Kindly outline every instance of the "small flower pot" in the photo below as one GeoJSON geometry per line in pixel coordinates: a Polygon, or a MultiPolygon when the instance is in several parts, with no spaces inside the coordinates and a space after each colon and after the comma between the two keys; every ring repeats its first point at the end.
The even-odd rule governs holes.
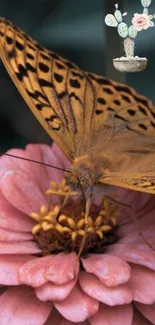
{"type": "Polygon", "coordinates": [[[146,68],[148,60],[145,58],[134,57],[130,58],[124,57],[119,58],[113,59],[113,64],[116,69],[122,72],[138,72],[142,71],[146,68]]]}

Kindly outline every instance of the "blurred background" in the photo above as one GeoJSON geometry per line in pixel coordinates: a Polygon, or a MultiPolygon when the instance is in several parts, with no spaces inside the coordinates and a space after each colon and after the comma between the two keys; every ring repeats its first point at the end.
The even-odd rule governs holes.
{"type": "MultiPolygon", "coordinates": [[[[122,39],[118,36],[116,28],[107,27],[104,22],[104,18],[107,13],[113,13],[116,0],[37,0],[32,1],[24,0],[0,0],[0,15],[11,20],[16,25],[20,27],[40,43],[45,46],[79,65],[84,70],[94,72],[133,86],[137,91],[148,97],[155,103],[155,92],[154,88],[155,80],[155,27],[143,32],[139,33],[136,39],[136,55],[148,58],[148,66],[145,71],[138,73],[125,74],[117,71],[113,68],[112,59],[124,55],[122,39]]],[[[1,61],[0,62],[0,151],[2,152],[11,147],[23,147],[28,143],[51,143],[51,141],[26,105],[10,79],[1,61]]],[[[132,17],[135,12],[141,13],[143,9],[139,0],[119,0],[119,8],[128,13],[127,20],[129,23],[132,17]]],[[[155,0],[152,0],[152,5],[148,8],[151,13],[155,14],[155,0]]]]}

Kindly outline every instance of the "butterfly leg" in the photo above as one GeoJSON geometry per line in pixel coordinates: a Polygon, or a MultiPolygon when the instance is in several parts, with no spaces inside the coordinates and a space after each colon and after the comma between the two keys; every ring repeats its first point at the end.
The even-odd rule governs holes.
{"type": "Polygon", "coordinates": [[[91,203],[91,197],[89,197],[86,201],[85,213],[84,217],[85,221],[85,229],[84,234],[81,245],[80,249],[78,253],[78,259],[79,259],[83,250],[85,244],[88,228],[88,219],[90,211],[91,203]]]}

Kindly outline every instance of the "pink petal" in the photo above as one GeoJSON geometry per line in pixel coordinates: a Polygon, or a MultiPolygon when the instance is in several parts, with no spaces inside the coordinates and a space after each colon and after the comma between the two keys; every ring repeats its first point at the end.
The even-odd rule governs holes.
{"type": "Polygon", "coordinates": [[[70,294],[64,301],[60,302],[56,302],[55,305],[56,309],[67,319],[73,322],[82,322],[96,313],[99,307],[99,305],[98,301],[97,301],[83,293],[78,287],[74,287],[70,294]]]}
{"type": "Polygon", "coordinates": [[[76,283],[77,279],[73,279],[75,280],[72,280],[68,283],[62,285],[58,285],[48,282],[41,286],[35,289],[36,294],[39,300],[40,299],[42,301],[46,301],[50,300],[55,301],[61,301],[65,299],[70,293],[71,291],[74,287],[76,283]]]}
{"type": "Polygon", "coordinates": [[[30,233],[17,232],[13,232],[8,230],[5,230],[0,228],[0,242],[3,241],[7,242],[18,241],[23,241],[32,240],[33,238],[32,234],[30,233]]]}
{"type": "MultiPolygon", "coordinates": [[[[19,171],[19,170],[32,177],[33,177],[34,181],[38,186],[44,192],[47,187],[49,181],[48,180],[47,175],[45,169],[43,165],[28,161],[14,157],[9,157],[5,155],[1,157],[0,162],[0,177],[4,174],[6,170],[14,170],[19,171]]],[[[7,151],[8,154],[15,155],[15,156],[27,159],[31,159],[39,162],[42,163],[42,154],[41,150],[44,145],[32,144],[30,144],[26,146],[25,150],[19,149],[12,149],[7,151]]]]}
{"type": "MultiPolygon", "coordinates": [[[[33,176],[35,182],[42,191],[44,193],[47,189],[48,188],[50,179],[49,179],[44,165],[28,162],[29,166],[29,170],[33,176]]],[[[27,156],[27,158],[38,161],[39,162],[44,163],[43,159],[44,151],[48,150],[49,146],[42,144],[28,144],[25,151],[27,156]]],[[[25,168],[24,169],[25,171],[25,168]]],[[[29,172],[28,173],[29,175],[29,172]]]]}
{"type": "Polygon", "coordinates": [[[145,268],[141,266],[136,265],[132,265],[131,270],[131,275],[130,284],[132,289],[133,295],[133,300],[146,304],[153,304],[155,300],[155,272],[149,269],[145,268]]]}
{"type": "Polygon", "coordinates": [[[123,260],[129,262],[145,266],[153,270],[155,270],[155,252],[152,251],[152,250],[141,245],[136,247],[135,245],[115,244],[116,245],[112,245],[107,248],[108,253],[110,253],[119,257],[123,260]]]}
{"type": "MultiPolygon", "coordinates": [[[[139,192],[134,191],[116,187],[112,187],[111,189],[110,187],[110,192],[115,195],[117,195],[116,199],[121,203],[121,202],[130,205],[128,206],[132,206],[133,210],[136,214],[140,212],[140,213],[144,211],[144,208],[148,207],[148,200],[150,204],[150,195],[150,194],[139,192]],[[138,201],[138,205],[137,203],[138,201]]],[[[132,224],[135,229],[133,220],[131,217],[131,213],[130,209],[126,208],[127,207],[124,208],[120,206],[119,208],[121,209],[122,213],[122,215],[118,218],[119,220],[119,226],[120,224],[120,220],[121,220],[123,225],[126,220],[126,224],[128,221],[128,224],[132,224]]],[[[152,195],[152,199],[151,201],[154,201],[152,195]]],[[[128,233],[128,229],[126,229],[127,231],[128,233]]]]}
{"type": "Polygon", "coordinates": [[[36,243],[29,241],[31,242],[24,241],[26,242],[23,241],[19,242],[15,242],[11,243],[7,242],[0,242],[0,254],[31,254],[40,253],[40,249],[38,247],[36,243]]]}
{"type": "Polygon", "coordinates": [[[106,254],[90,254],[87,258],[83,258],[82,261],[84,267],[87,272],[95,274],[100,280],[108,286],[118,286],[116,285],[122,284],[128,281],[130,277],[130,268],[128,264],[123,261],[119,258],[106,254]]]}
{"type": "Polygon", "coordinates": [[[2,193],[13,206],[22,212],[29,215],[32,211],[38,212],[41,204],[46,204],[45,196],[44,196],[35,183],[33,177],[30,176],[19,170],[19,171],[11,169],[12,170],[6,170],[6,171],[0,179],[0,185],[2,193]]]}
{"type": "MultiPolygon", "coordinates": [[[[66,169],[67,168],[71,165],[69,161],[65,156],[60,148],[54,143],[53,143],[51,147],[48,147],[48,149],[44,150],[44,147],[42,152],[43,154],[43,162],[58,167],[66,169]]],[[[49,180],[52,180],[59,183],[64,176],[64,172],[59,170],[58,171],[54,169],[47,167],[45,167],[49,180]]]]}
{"type": "MultiPolygon", "coordinates": [[[[145,239],[153,246],[155,246],[155,238],[153,235],[153,229],[155,224],[154,217],[154,203],[151,198],[147,202],[146,206],[144,206],[143,210],[136,214],[136,218],[139,229],[142,233],[145,239]],[[146,217],[147,214],[147,219],[146,217]]],[[[139,236],[134,221],[132,223],[131,216],[128,216],[126,219],[122,220],[122,224],[118,219],[119,227],[118,232],[119,240],[119,244],[133,244],[137,246],[138,245],[142,244],[144,247],[144,244],[147,250],[149,245],[145,244],[145,243],[142,237],[143,236],[139,236]]],[[[123,215],[124,217],[124,212],[123,215]]]]}
{"type": "Polygon", "coordinates": [[[52,263],[50,262],[49,261],[46,265],[46,271],[45,275],[46,279],[47,280],[59,285],[66,283],[76,278],[77,275],[79,271],[79,262],[77,258],[77,255],[73,252],[71,253],[61,253],[54,255],[53,256],[52,263]]]}
{"type": "Polygon", "coordinates": [[[21,282],[27,285],[35,287],[41,286],[47,282],[48,281],[54,282],[55,284],[60,285],[67,283],[72,280],[76,279],[76,275],[78,274],[79,264],[78,260],[77,262],[77,257],[75,253],[66,254],[62,253],[59,254],[36,258],[36,259],[29,261],[22,266],[19,271],[21,282]]]}
{"type": "MultiPolygon", "coordinates": [[[[58,312],[54,307],[50,316],[45,324],[46,325],[75,325],[75,323],[71,322],[68,320],[67,320],[61,316],[59,312],[58,312]]],[[[89,325],[91,324],[87,321],[84,322],[76,323],[76,325],[89,325]]]]}
{"type": "Polygon", "coordinates": [[[145,305],[137,302],[136,304],[135,302],[135,304],[138,309],[146,318],[147,319],[153,324],[155,324],[155,303],[151,305],[145,305]]]}
{"type": "Polygon", "coordinates": [[[80,275],[79,282],[81,287],[83,291],[93,298],[102,302],[110,306],[127,304],[132,302],[132,292],[127,284],[123,285],[117,285],[119,286],[109,288],[98,279],[95,275],[86,273],[87,272],[81,272],[80,275]]]}
{"type": "Polygon", "coordinates": [[[18,271],[21,266],[22,265],[29,260],[34,258],[33,256],[21,255],[0,255],[0,283],[4,285],[17,285],[21,284],[20,279],[18,273],[18,271]]]}
{"type": "Polygon", "coordinates": [[[0,227],[5,229],[13,231],[30,232],[32,228],[34,225],[34,221],[30,218],[29,218],[24,214],[13,207],[6,199],[0,191],[0,227]]]}
{"type": "Polygon", "coordinates": [[[37,299],[33,290],[27,287],[21,286],[19,287],[11,288],[4,293],[0,298],[0,321],[1,325],[28,325],[28,324],[43,325],[47,319],[52,309],[52,302],[41,302],[37,299]]]}
{"type": "Polygon", "coordinates": [[[36,287],[40,286],[47,282],[46,278],[45,277],[46,264],[47,264],[49,260],[49,264],[51,264],[54,256],[50,255],[49,256],[41,257],[30,260],[28,262],[21,266],[21,267],[19,270],[19,274],[21,283],[25,284],[29,286],[36,287]]]}
{"type": "MultiPolygon", "coordinates": [[[[26,151],[28,158],[41,162],[41,164],[29,163],[29,164],[31,168],[31,174],[33,175],[34,181],[37,185],[39,189],[41,189],[42,193],[46,193],[45,192],[50,186],[50,181],[52,180],[58,182],[56,183],[60,183],[60,181],[64,176],[64,172],[60,171],[61,170],[54,169],[50,166],[62,167],[62,160],[58,161],[56,153],[54,153],[50,146],[46,145],[30,144],[26,146],[26,151]],[[49,167],[44,165],[43,164],[47,164],[49,164],[49,167]]],[[[57,196],[52,196],[51,199],[51,204],[55,204],[59,203],[59,200],[57,196]]]]}
{"type": "Polygon", "coordinates": [[[111,307],[101,304],[99,309],[97,313],[92,317],[89,320],[91,325],[131,325],[132,323],[133,312],[132,307],[131,305],[127,305],[111,307]]]}

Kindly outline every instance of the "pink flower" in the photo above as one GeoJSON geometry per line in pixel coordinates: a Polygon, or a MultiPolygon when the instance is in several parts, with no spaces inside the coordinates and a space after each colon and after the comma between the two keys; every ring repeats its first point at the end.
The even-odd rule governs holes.
{"type": "Polygon", "coordinates": [[[154,18],[153,17],[152,15],[148,15],[144,13],[141,14],[135,13],[132,20],[132,23],[136,30],[138,31],[149,29],[147,28],[152,27],[154,26],[154,22],[150,21],[154,18]]]}
{"type": "MultiPolygon", "coordinates": [[[[121,208],[122,216],[118,218],[118,229],[117,234],[118,238],[116,242],[105,247],[103,252],[99,254],[93,253],[81,258],[80,264],[74,251],[66,253],[62,251],[56,254],[41,255],[42,249],[35,240],[31,232],[35,223],[28,215],[33,211],[39,211],[41,204],[48,204],[45,192],[49,185],[49,181],[54,179],[58,184],[63,176],[63,172],[48,167],[17,159],[4,156],[0,158],[0,282],[1,286],[0,297],[0,325],[25,325],[29,324],[42,325],[71,325],[75,323],[81,325],[148,325],[155,324],[155,252],[149,248],[138,234],[130,212],[125,208],[121,208]]],[[[119,189],[114,189],[118,200],[130,204],[136,213],[139,229],[151,245],[155,247],[155,208],[154,197],[146,194],[119,189]]],[[[27,158],[36,160],[59,167],[65,168],[70,165],[56,145],[51,147],[44,145],[28,145],[25,150],[10,150],[9,153],[27,158]]]]}

